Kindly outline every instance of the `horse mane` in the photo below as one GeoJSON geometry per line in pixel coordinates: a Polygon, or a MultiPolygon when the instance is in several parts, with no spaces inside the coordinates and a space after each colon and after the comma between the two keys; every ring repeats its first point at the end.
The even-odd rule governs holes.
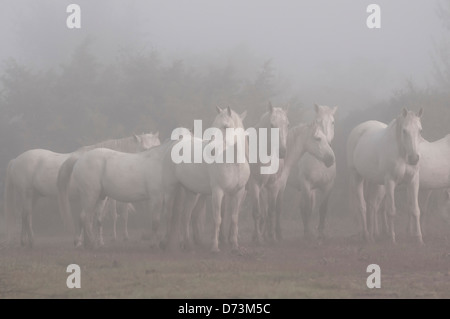
{"type": "Polygon", "coordinates": [[[78,151],[88,151],[92,150],[96,148],[106,148],[119,151],[126,152],[135,152],[139,149],[139,145],[134,136],[129,136],[131,137],[127,137],[119,139],[112,139],[104,141],[91,145],[82,147],[77,150],[78,151]]]}

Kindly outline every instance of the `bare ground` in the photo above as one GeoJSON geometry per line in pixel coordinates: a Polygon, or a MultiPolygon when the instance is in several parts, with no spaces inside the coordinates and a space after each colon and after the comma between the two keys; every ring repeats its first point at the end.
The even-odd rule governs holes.
{"type": "MultiPolygon", "coordinates": [[[[212,254],[207,247],[199,247],[191,251],[164,251],[150,247],[149,242],[142,239],[142,230],[135,225],[130,241],[111,242],[109,229],[105,230],[106,246],[93,251],[73,248],[71,236],[36,234],[36,244],[33,249],[23,248],[16,243],[11,247],[3,247],[0,251],[0,298],[450,298],[450,232],[449,225],[436,220],[433,227],[428,227],[424,248],[411,243],[403,231],[402,219],[398,221],[399,227],[398,244],[394,246],[386,242],[364,245],[360,242],[355,221],[344,218],[335,218],[328,223],[330,231],[328,240],[307,242],[302,237],[300,218],[290,217],[284,220],[285,239],[277,243],[258,245],[251,242],[252,227],[249,214],[241,217],[240,239],[241,247],[240,253],[233,253],[225,246],[219,254],[212,254]],[[73,262],[81,266],[81,289],[68,289],[66,285],[67,276],[66,267],[73,262]],[[381,289],[368,289],[365,281],[369,275],[366,271],[368,264],[378,264],[381,268],[381,289]],[[352,234],[343,230],[352,229],[352,234]]],[[[204,241],[209,244],[210,233],[205,233],[204,241]]]]}

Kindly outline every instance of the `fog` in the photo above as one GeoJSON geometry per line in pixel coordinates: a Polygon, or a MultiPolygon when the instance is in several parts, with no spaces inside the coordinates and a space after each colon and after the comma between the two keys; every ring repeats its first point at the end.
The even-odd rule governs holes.
{"type": "Polygon", "coordinates": [[[327,0],[311,1],[209,1],[205,0],[183,1],[77,1],[82,11],[82,29],[73,31],[65,27],[66,6],[73,1],[14,1],[2,0],[0,16],[1,59],[13,57],[22,63],[35,67],[49,66],[56,67],[69,59],[71,53],[81,40],[89,36],[93,42],[92,50],[101,60],[113,60],[120,52],[127,51],[157,49],[167,61],[181,59],[195,65],[227,63],[231,58],[243,72],[251,72],[267,59],[271,59],[279,77],[287,80],[290,85],[284,89],[298,96],[305,105],[309,105],[314,101],[341,105],[346,108],[363,107],[381,98],[385,98],[409,80],[420,85],[427,85],[433,81],[430,72],[433,43],[442,39],[443,26],[436,13],[437,1],[409,0],[377,1],[381,8],[381,29],[368,29],[366,25],[366,8],[372,1],[331,1],[327,0]]]}
{"type": "MultiPolygon", "coordinates": [[[[314,113],[313,103],[338,107],[334,147],[338,170],[337,179],[341,186],[346,182],[344,146],[350,129],[363,120],[376,119],[388,122],[398,115],[402,107],[414,109],[425,107],[423,122],[425,138],[436,139],[447,134],[450,117],[448,89],[450,81],[449,37],[448,16],[448,1],[400,0],[380,0],[375,2],[381,7],[381,29],[369,29],[366,24],[368,1],[343,0],[289,1],[245,0],[211,1],[207,0],[169,1],[80,0],[75,2],[81,6],[81,29],[66,28],[66,7],[74,1],[32,0],[0,0],[0,94],[1,130],[0,180],[3,185],[7,162],[30,148],[44,148],[59,152],[70,152],[81,146],[112,138],[119,138],[139,132],[159,131],[163,141],[176,126],[192,126],[193,119],[203,119],[209,122],[215,117],[215,105],[230,106],[240,112],[248,110],[245,126],[255,125],[271,100],[276,106],[290,104],[289,116],[292,124],[309,120],[314,113]]],[[[346,187],[338,187],[332,197],[345,207],[342,193],[346,187]]]]}

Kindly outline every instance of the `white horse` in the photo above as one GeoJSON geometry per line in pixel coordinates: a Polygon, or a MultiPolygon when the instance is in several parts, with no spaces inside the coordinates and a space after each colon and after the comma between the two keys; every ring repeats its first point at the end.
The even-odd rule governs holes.
{"type": "MultiPolygon", "coordinates": [[[[313,234],[311,227],[310,218],[318,206],[320,219],[318,228],[319,236],[323,237],[329,197],[334,184],[336,173],[336,164],[327,167],[324,163],[309,153],[305,153],[294,167],[288,179],[288,184],[294,187],[300,191],[300,211],[302,215],[305,237],[310,238],[313,234]]],[[[334,125],[335,121],[334,116],[337,110],[337,107],[320,106],[316,104],[314,106],[316,115],[315,121],[324,133],[329,144],[334,140],[334,125]]]]}
{"type": "MultiPolygon", "coordinates": [[[[419,205],[421,213],[421,223],[423,229],[424,223],[424,218],[428,213],[429,199],[432,191],[437,190],[445,190],[450,188],[450,134],[434,142],[430,142],[421,137],[418,148],[421,158],[419,164],[419,205]]],[[[374,206],[374,211],[379,212],[379,206],[385,195],[385,190],[383,186],[379,186],[369,185],[373,189],[365,196],[371,196],[374,206]]],[[[382,220],[382,224],[386,231],[386,210],[380,210],[382,220]]],[[[379,235],[378,222],[377,218],[374,219],[375,227],[374,233],[379,235]]],[[[408,232],[411,232],[413,219],[408,226],[408,232]]],[[[440,200],[441,204],[445,207],[445,200],[440,200]]]]}
{"type": "MultiPolygon", "coordinates": [[[[162,168],[165,155],[175,142],[168,141],[146,151],[134,154],[119,152],[107,149],[94,149],[82,155],[75,163],[70,179],[70,186],[79,197],[82,208],[81,218],[82,222],[82,231],[84,235],[84,245],[91,248],[96,246],[92,231],[93,221],[99,210],[104,204],[105,196],[123,202],[145,202],[151,205],[151,210],[153,214],[152,225],[153,237],[152,241],[156,247],[159,243],[159,227],[162,208],[163,191],[162,184],[162,168]]],[[[60,190],[60,199],[63,204],[64,214],[69,215],[68,194],[69,187],[65,187],[60,190]]]]}
{"type": "MultiPolygon", "coordinates": [[[[68,153],[62,154],[42,149],[34,149],[25,152],[9,162],[7,170],[4,198],[5,207],[4,207],[7,229],[9,224],[12,214],[17,212],[22,214],[22,227],[21,242],[23,246],[28,242],[29,247],[33,245],[34,239],[32,227],[32,214],[35,204],[39,197],[51,197],[56,198],[58,194],[57,177],[60,168],[66,160],[89,149],[100,147],[106,147],[116,149],[121,149],[133,152],[141,151],[154,145],[155,140],[159,140],[156,134],[143,134],[116,140],[109,140],[94,145],[83,147],[72,153],[68,153]]],[[[71,223],[66,220],[66,223],[71,223]]]]}
{"type": "MultiPolygon", "coordinates": [[[[263,165],[259,160],[257,163],[251,163],[250,166],[251,174],[247,186],[248,191],[252,205],[252,211],[255,227],[255,231],[253,236],[253,240],[262,243],[262,233],[261,229],[263,224],[264,216],[261,200],[263,188],[275,178],[272,176],[277,174],[261,174],[261,167],[263,165]]],[[[258,141],[261,137],[259,133],[261,128],[269,130],[276,127],[279,131],[279,158],[282,159],[286,156],[288,131],[289,123],[287,115],[287,108],[273,107],[271,103],[269,103],[268,111],[262,115],[258,123],[255,127],[258,135],[258,141]]],[[[270,135],[267,133],[267,141],[271,140],[270,135]]]]}
{"type": "MultiPolygon", "coordinates": [[[[164,164],[164,179],[166,192],[165,199],[165,207],[168,216],[172,216],[172,224],[168,232],[168,245],[172,246],[174,238],[179,211],[183,208],[184,225],[183,223],[184,240],[186,244],[190,246],[190,228],[191,214],[200,194],[212,195],[212,200],[214,224],[214,232],[212,248],[213,252],[219,252],[219,233],[222,220],[221,210],[223,200],[227,201],[230,209],[232,222],[231,229],[231,242],[233,251],[238,249],[238,225],[239,209],[245,193],[245,186],[248,180],[250,173],[249,165],[246,157],[243,163],[236,162],[230,163],[204,163],[174,163],[168,152],[164,164]],[[180,187],[184,187],[185,194],[184,199],[178,198],[176,189],[180,187]],[[177,202],[174,208],[175,198],[177,202]]],[[[217,108],[218,113],[211,127],[221,130],[224,139],[222,153],[225,158],[228,151],[235,148],[236,138],[231,142],[226,138],[225,128],[241,128],[244,134],[242,121],[245,117],[246,113],[239,115],[228,107],[224,109],[217,108]]],[[[185,145],[185,148],[198,148],[202,150],[209,144],[216,142],[207,143],[197,138],[181,139],[179,146],[185,145]]]]}
{"type": "MultiPolygon", "coordinates": [[[[384,186],[386,191],[385,208],[388,215],[388,223],[391,241],[395,244],[395,235],[394,222],[396,211],[394,193],[396,186],[400,184],[405,184],[407,191],[407,200],[408,210],[414,219],[415,229],[415,235],[419,243],[423,244],[420,222],[420,211],[418,203],[419,175],[419,146],[422,128],[421,123],[422,109],[417,113],[403,109],[402,113],[388,125],[377,121],[367,121],[354,128],[349,136],[347,144],[347,159],[350,172],[350,193],[351,199],[350,204],[357,206],[362,219],[363,238],[367,241],[373,240],[375,222],[374,220],[376,205],[373,200],[374,196],[368,196],[367,209],[364,197],[364,180],[371,182],[375,187],[384,186]]],[[[379,194],[377,189],[374,194],[379,194]]]]}
{"type": "MultiPolygon", "coordinates": [[[[281,231],[281,219],[283,196],[287,181],[292,169],[298,162],[301,157],[307,152],[317,158],[318,160],[323,161],[326,167],[333,165],[335,161],[335,157],[324,133],[316,122],[309,124],[300,124],[288,130],[287,149],[285,158],[280,160],[280,165],[277,173],[270,175],[264,186],[267,194],[267,221],[263,218],[262,222],[258,220],[254,220],[255,228],[254,238],[261,242],[262,229],[265,222],[268,236],[270,241],[280,240],[282,236],[281,231]]],[[[251,194],[252,197],[258,199],[258,194],[251,194]]],[[[254,217],[261,218],[261,213],[259,214],[254,214],[254,217]]],[[[262,207],[255,201],[257,209],[262,207]]]]}

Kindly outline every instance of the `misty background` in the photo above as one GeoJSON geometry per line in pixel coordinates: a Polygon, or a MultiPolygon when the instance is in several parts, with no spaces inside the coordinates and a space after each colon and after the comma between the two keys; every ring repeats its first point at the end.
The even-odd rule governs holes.
{"type": "MultiPolygon", "coordinates": [[[[100,1],[0,0],[0,184],[2,193],[6,166],[9,161],[28,149],[43,148],[58,152],[70,152],[81,146],[112,138],[120,138],[135,133],[160,131],[161,140],[168,138],[175,127],[192,125],[194,119],[203,119],[209,124],[215,116],[215,106],[230,106],[240,112],[247,110],[246,127],[256,124],[271,100],[274,105],[290,104],[289,118],[292,124],[310,120],[313,115],[313,102],[338,107],[334,147],[338,168],[337,183],[345,183],[345,141],[350,130],[363,120],[374,119],[390,122],[404,106],[416,110],[424,106],[423,126],[425,139],[434,140],[449,133],[450,109],[450,1],[398,0],[359,1],[349,0],[284,1],[252,0],[209,1],[205,0],[179,1],[106,0],[100,1]],[[367,29],[367,6],[374,2],[381,6],[381,29],[367,29]],[[68,29],[66,7],[73,2],[81,6],[81,29],[68,29]]],[[[335,206],[346,187],[335,187],[334,200],[335,206]]]]}

